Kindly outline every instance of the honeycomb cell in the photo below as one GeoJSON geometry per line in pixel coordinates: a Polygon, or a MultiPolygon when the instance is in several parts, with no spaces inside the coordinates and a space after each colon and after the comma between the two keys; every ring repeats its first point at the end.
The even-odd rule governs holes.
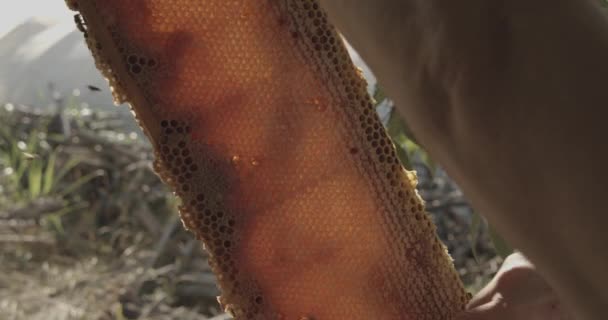
{"type": "Polygon", "coordinates": [[[415,188],[417,177],[400,166],[394,147],[376,114],[360,71],[353,66],[345,46],[316,0],[68,0],[68,5],[82,14],[81,28],[86,28],[86,41],[102,74],[109,80],[116,102],[129,102],[144,132],[155,147],[154,169],[182,201],[179,210],[185,228],[203,242],[222,291],[220,305],[239,319],[304,319],[308,320],[345,319],[451,319],[470,300],[460,281],[415,188]]]}

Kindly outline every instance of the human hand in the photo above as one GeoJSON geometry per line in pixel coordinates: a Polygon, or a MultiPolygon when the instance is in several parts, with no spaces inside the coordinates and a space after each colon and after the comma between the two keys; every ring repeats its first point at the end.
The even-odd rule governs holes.
{"type": "MultiPolygon", "coordinates": [[[[487,219],[513,245],[525,251],[573,314],[580,320],[605,319],[608,300],[608,253],[605,249],[607,217],[600,208],[605,207],[608,153],[605,147],[605,103],[608,93],[603,87],[608,74],[608,22],[597,1],[553,0],[532,1],[518,0],[509,1],[489,0],[456,1],[436,0],[319,0],[332,21],[371,67],[384,91],[390,96],[416,138],[462,188],[477,211],[487,213],[487,219]],[[564,153],[565,145],[577,152],[564,153]],[[576,168],[576,174],[567,174],[576,168]]],[[[526,287],[545,283],[528,263],[512,269],[507,269],[476,298],[468,316],[502,313],[511,319],[520,319],[512,313],[534,313],[550,304],[530,300],[528,295],[536,292],[526,287]],[[520,283],[528,277],[536,279],[536,283],[520,283]],[[526,294],[507,292],[517,287],[526,294]]]]}
{"type": "Polygon", "coordinates": [[[456,320],[501,320],[505,319],[538,320],[573,320],[566,312],[552,289],[536,270],[534,266],[520,253],[514,253],[507,258],[492,281],[471,300],[465,313],[456,320]]]}

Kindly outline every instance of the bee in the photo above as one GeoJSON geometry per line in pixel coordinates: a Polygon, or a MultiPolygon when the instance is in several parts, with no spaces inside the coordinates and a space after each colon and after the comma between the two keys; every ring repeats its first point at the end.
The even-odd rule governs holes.
{"type": "Polygon", "coordinates": [[[79,14],[75,14],[77,15],[74,15],[74,21],[78,30],[85,34],[85,37],[87,33],[86,24],[83,17],[79,14]]]}
{"type": "Polygon", "coordinates": [[[41,157],[37,154],[34,154],[26,152],[22,152],[23,158],[27,161],[31,161],[35,159],[39,158],[41,157]]]}
{"type": "Polygon", "coordinates": [[[91,85],[87,85],[87,87],[90,91],[97,92],[101,91],[102,90],[98,87],[91,85]]]}

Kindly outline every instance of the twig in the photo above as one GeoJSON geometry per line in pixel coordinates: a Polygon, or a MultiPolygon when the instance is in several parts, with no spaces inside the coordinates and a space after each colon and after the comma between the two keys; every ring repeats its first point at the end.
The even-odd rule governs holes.
{"type": "MultiPolygon", "coordinates": [[[[80,128],[78,136],[82,141],[83,145],[99,145],[106,150],[111,150],[111,152],[117,155],[126,157],[131,162],[135,162],[141,160],[140,153],[139,153],[131,147],[122,146],[105,138],[101,137],[93,132],[88,131],[80,128]]],[[[142,151],[148,151],[147,149],[142,151]]]]}
{"type": "MultiPolygon", "coordinates": [[[[134,211],[134,215],[143,225],[147,229],[150,234],[158,234],[161,229],[161,225],[158,220],[157,217],[152,214],[149,206],[145,200],[138,202],[134,211]]],[[[131,179],[129,184],[126,189],[127,191],[136,190],[138,185],[141,184],[142,179],[144,175],[144,171],[138,170],[133,178],[131,179]]]]}
{"type": "Polygon", "coordinates": [[[54,212],[64,208],[64,204],[62,200],[58,199],[50,198],[40,198],[32,201],[21,207],[8,209],[9,210],[0,213],[0,219],[36,219],[40,218],[43,214],[48,213],[54,212]]]}
{"type": "Polygon", "coordinates": [[[6,228],[10,228],[14,230],[18,230],[20,228],[26,228],[30,227],[37,226],[37,223],[35,219],[4,219],[0,218],[0,228],[4,227],[6,228]]]}
{"type": "Polygon", "coordinates": [[[466,201],[462,200],[458,201],[450,201],[437,204],[433,204],[427,205],[426,209],[429,211],[433,212],[434,211],[438,211],[449,208],[454,207],[460,206],[465,207],[469,206],[469,205],[466,201]]]}
{"type": "Polygon", "coordinates": [[[166,224],[160,239],[157,244],[155,249],[155,253],[148,263],[146,268],[151,268],[155,265],[158,260],[166,250],[172,235],[181,222],[180,218],[176,215],[172,215],[171,220],[166,224]]]}
{"type": "Polygon", "coordinates": [[[55,245],[55,239],[49,236],[21,235],[5,234],[0,236],[0,243],[39,243],[51,245],[55,245]]]}
{"type": "Polygon", "coordinates": [[[152,312],[156,310],[160,304],[167,300],[167,296],[164,296],[159,299],[157,299],[150,304],[145,307],[141,314],[139,318],[142,319],[147,319],[152,313],[152,312]]]}

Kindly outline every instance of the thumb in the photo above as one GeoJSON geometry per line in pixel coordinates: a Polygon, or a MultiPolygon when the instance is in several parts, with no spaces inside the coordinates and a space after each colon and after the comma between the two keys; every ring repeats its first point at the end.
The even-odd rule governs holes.
{"type": "Polygon", "coordinates": [[[455,320],[505,320],[522,319],[531,320],[554,319],[569,319],[566,312],[560,308],[559,304],[555,301],[551,301],[540,303],[535,303],[520,305],[509,305],[500,294],[496,294],[490,302],[468,310],[457,316],[455,320]]]}
{"type": "Polygon", "coordinates": [[[507,308],[501,303],[501,299],[495,299],[485,304],[466,311],[456,317],[456,320],[507,320],[517,319],[516,314],[514,314],[514,310],[507,308]]]}

